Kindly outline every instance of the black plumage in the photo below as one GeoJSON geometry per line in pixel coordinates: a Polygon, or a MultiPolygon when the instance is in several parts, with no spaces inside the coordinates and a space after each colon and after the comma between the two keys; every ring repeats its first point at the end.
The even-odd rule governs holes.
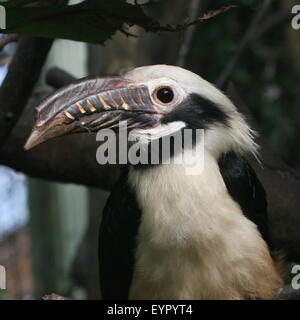
{"type": "Polygon", "coordinates": [[[263,238],[268,245],[271,251],[273,248],[269,235],[268,224],[266,194],[262,185],[257,177],[255,172],[246,159],[241,156],[237,156],[234,152],[230,152],[221,156],[219,160],[219,168],[228,191],[231,196],[240,206],[245,216],[257,225],[257,227],[263,238]]]}
{"type": "Polygon", "coordinates": [[[222,108],[212,101],[201,95],[194,93],[192,93],[178,105],[171,112],[167,114],[163,117],[161,122],[164,124],[176,121],[182,121],[186,123],[186,128],[191,129],[207,129],[212,124],[220,123],[227,126],[229,118],[227,114],[222,110],[222,108]]]}
{"type": "Polygon", "coordinates": [[[128,182],[128,168],[127,166],[122,169],[120,178],[114,187],[109,197],[103,212],[99,235],[99,260],[100,264],[99,269],[101,293],[103,299],[128,299],[128,297],[134,266],[134,253],[136,246],[136,238],[140,222],[141,212],[136,201],[134,192],[128,182]]]}

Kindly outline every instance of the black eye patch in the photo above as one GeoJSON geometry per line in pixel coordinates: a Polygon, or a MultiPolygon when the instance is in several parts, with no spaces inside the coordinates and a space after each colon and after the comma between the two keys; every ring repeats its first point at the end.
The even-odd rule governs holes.
{"type": "Polygon", "coordinates": [[[216,123],[220,123],[229,126],[229,117],[218,105],[211,101],[197,94],[190,94],[184,101],[177,106],[169,113],[164,116],[161,123],[167,123],[177,121],[182,121],[186,123],[188,128],[195,129],[206,129],[211,124],[216,123]]]}

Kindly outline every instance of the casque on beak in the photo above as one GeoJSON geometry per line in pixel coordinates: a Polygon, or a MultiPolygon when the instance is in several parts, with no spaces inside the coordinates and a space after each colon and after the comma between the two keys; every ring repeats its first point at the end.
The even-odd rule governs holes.
{"type": "Polygon", "coordinates": [[[85,132],[94,132],[104,128],[116,128],[121,121],[127,121],[127,125],[128,129],[139,128],[149,128],[155,126],[158,120],[156,112],[153,106],[147,86],[143,85],[138,85],[133,82],[120,77],[110,77],[102,78],[94,77],[92,78],[84,78],[62,88],[51,94],[36,107],[35,112],[35,124],[33,130],[24,147],[26,151],[52,138],[74,133],[85,132]]]}

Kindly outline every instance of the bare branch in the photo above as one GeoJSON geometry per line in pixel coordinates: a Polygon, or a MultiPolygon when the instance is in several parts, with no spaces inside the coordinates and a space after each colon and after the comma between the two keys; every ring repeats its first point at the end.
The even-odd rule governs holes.
{"type": "MultiPolygon", "coordinates": [[[[186,58],[189,51],[194,34],[196,29],[196,25],[193,25],[184,32],[183,40],[181,46],[179,50],[178,59],[176,65],[180,67],[184,67],[186,62],[186,58]]],[[[190,2],[189,11],[189,17],[191,17],[191,19],[195,19],[198,11],[199,5],[199,0],[193,0],[190,2]]]]}
{"type": "Polygon", "coordinates": [[[4,143],[20,116],[30,96],[34,86],[39,77],[41,69],[45,61],[52,44],[52,40],[49,39],[35,38],[27,36],[22,36],[18,42],[17,50],[10,65],[8,73],[0,89],[0,147],[4,143]]]}
{"type": "MultiPolygon", "coordinates": [[[[49,51],[52,45],[53,41],[52,39],[41,38],[29,36],[23,36],[19,38],[17,49],[14,55],[7,74],[0,88],[0,149],[8,137],[17,122],[31,95],[33,89],[40,75],[41,70],[46,60],[49,51]]],[[[46,6],[50,4],[63,4],[67,2],[67,0],[44,0],[40,2],[42,6],[46,6]]]]}
{"type": "Polygon", "coordinates": [[[222,87],[223,87],[230,76],[240,57],[242,53],[252,39],[256,32],[258,25],[262,20],[263,17],[270,7],[274,0],[265,0],[262,5],[261,9],[257,12],[245,34],[240,43],[235,53],[232,58],[228,63],[223,71],[220,75],[216,82],[217,86],[221,88],[222,87]]]}
{"type": "Polygon", "coordinates": [[[256,37],[259,38],[276,28],[281,24],[283,24],[291,21],[293,15],[291,12],[290,8],[287,10],[283,10],[275,13],[263,21],[256,33],[256,37]]]}
{"type": "MultiPolygon", "coordinates": [[[[29,135],[33,126],[34,119],[33,108],[36,101],[31,101],[26,107],[20,119],[7,140],[2,149],[0,155],[0,163],[6,165],[35,177],[62,182],[71,182],[104,189],[105,190],[110,190],[116,181],[119,174],[119,170],[118,166],[105,165],[101,166],[97,164],[95,156],[97,147],[96,139],[94,134],[78,134],[53,140],[41,145],[30,151],[24,151],[24,144],[26,139],[29,135]]],[[[73,76],[59,68],[53,68],[48,71],[46,77],[47,83],[57,89],[75,80],[73,76]]]]}
{"type": "Polygon", "coordinates": [[[234,5],[230,5],[228,6],[224,6],[216,10],[211,10],[205,13],[201,16],[197,18],[193,19],[187,18],[182,24],[174,25],[167,24],[167,25],[154,24],[150,25],[143,25],[141,26],[147,30],[147,31],[158,32],[162,31],[175,32],[181,31],[200,22],[206,21],[233,8],[237,6],[234,5]]]}
{"type": "Polygon", "coordinates": [[[41,145],[29,151],[24,151],[24,144],[30,133],[33,126],[34,115],[33,110],[34,105],[31,102],[25,109],[20,119],[2,148],[0,154],[0,163],[8,166],[32,176],[48,180],[83,184],[88,186],[97,187],[108,190],[114,185],[118,176],[118,167],[113,165],[106,165],[100,166],[96,160],[96,152],[97,148],[100,144],[96,142],[95,134],[76,134],[52,140],[41,145]]]}

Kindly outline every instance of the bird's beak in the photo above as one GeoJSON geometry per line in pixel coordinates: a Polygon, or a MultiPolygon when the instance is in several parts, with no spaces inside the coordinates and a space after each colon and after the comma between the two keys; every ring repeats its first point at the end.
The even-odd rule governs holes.
{"type": "Polygon", "coordinates": [[[49,96],[35,109],[35,124],[32,132],[26,143],[24,148],[28,150],[41,143],[52,138],[78,132],[94,132],[104,128],[113,128],[118,126],[119,122],[126,121],[129,129],[136,128],[147,128],[155,126],[158,120],[148,89],[145,85],[138,85],[133,82],[120,77],[113,77],[99,78],[95,77],[93,78],[86,78],[79,80],[74,83],[60,89],[49,96]]]}

